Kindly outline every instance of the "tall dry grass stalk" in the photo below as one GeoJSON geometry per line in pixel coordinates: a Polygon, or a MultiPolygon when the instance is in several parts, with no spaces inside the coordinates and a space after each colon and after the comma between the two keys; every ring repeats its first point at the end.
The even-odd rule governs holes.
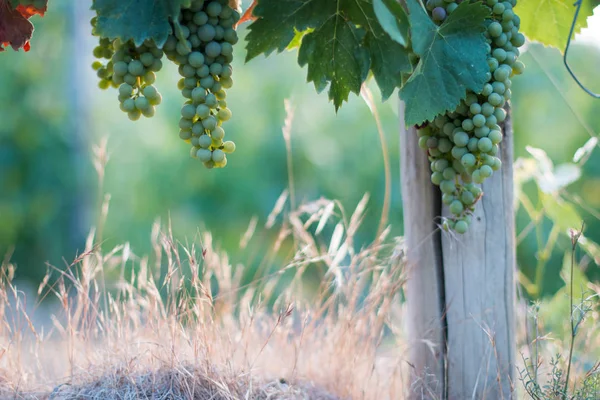
{"type": "MultiPolygon", "coordinates": [[[[271,221],[264,230],[280,229],[267,255],[272,260],[283,259],[293,243],[291,255],[279,268],[267,268],[255,280],[244,282],[247,267],[241,263],[233,265],[227,253],[219,249],[208,231],[186,247],[173,238],[170,227],[154,226],[151,237],[153,256],[137,256],[127,244],[104,252],[97,242],[94,229],[88,236],[85,250],[66,268],[51,267],[38,292],[40,298],[53,297],[52,326],[39,326],[25,304],[30,300],[13,284],[14,266],[6,259],[2,264],[0,290],[0,390],[4,397],[70,399],[150,398],[155,399],[265,399],[328,398],[401,399],[403,368],[400,329],[394,324],[400,312],[399,293],[403,283],[402,259],[395,255],[387,230],[371,245],[358,248],[355,237],[368,201],[366,196],[350,216],[335,202],[323,199],[303,205],[282,217],[279,226],[271,221]],[[303,275],[317,267],[326,271],[318,288],[307,289],[303,275]],[[283,285],[282,277],[288,273],[294,277],[283,285]]],[[[254,220],[240,243],[249,248],[259,241],[254,220]]],[[[48,298],[36,311],[47,313],[48,298]]],[[[282,212],[285,204],[278,204],[272,219],[282,212]]]]}

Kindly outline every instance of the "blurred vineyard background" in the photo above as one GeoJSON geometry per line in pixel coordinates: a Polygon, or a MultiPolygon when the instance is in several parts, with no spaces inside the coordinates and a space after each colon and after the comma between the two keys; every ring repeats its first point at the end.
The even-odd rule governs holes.
{"type": "MultiPolygon", "coordinates": [[[[83,250],[87,231],[96,223],[103,193],[110,193],[110,208],[102,238],[106,249],[128,241],[136,254],[150,253],[150,235],[154,220],[171,221],[174,236],[183,242],[196,240],[198,229],[209,229],[218,243],[234,257],[250,257],[234,251],[254,215],[262,225],[288,182],[286,146],[281,131],[286,115],[283,101],[288,98],[296,110],[291,133],[296,201],[301,202],[323,197],[338,199],[347,208],[352,210],[365,193],[371,194],[368,211],[359,236],[366,242],[372,240],[379,224],[385,191],[382,155],[375,120],[362,98],[353,95],[336,116],[325,95],[317,95],[313,86],[306,83],[306,71],[297,66],[295,51],[244,64],[244,41],[240,41],[235,54],[234,86],[227,98],[235,117],[225,125],[228,137],[236,142],[237,148],[226,169],[208,171],[197,161],[189,158],[189,147],[178,138],[178,121],[182,98],[176,87],[178,73],[171,64],[158,74],[157,86],[165,99],[154,118],[133,123],[119,110],[115,91],[100,91],[91,64],[95,40],[89,33],[89,1],[53,0],[45,18],[35,18],[36,29],[30,53],[8,51],[0,56],[0,256],[8,255],[17,266],[17,279],[36,285],[46,273],[46,263],[62,267],[83,250]],[[93,163],[93,148],[106,139],[109,158],[101,189],[93,163]]],[[[513,96],[516,157],[532,159],[525,146],[543,149],[555,165],[570,163],[570,167],[559,170],[579,179],[552,194],[566,202],[553,215],[537,214],[544,209],[538,179],[523,183],[523,193],[531,203],[517,209],[518,263],[529,297],[551,296],[565,284],[558,276],[570,244],[563,219],[573,217],[573,211],[586,223],[588,278],[600,279],[592,242],[600,242],[600,151],[591,139],[600,133],[600,102],[585,94],[568,75],[558,51],[531,44],[522,58],[527,67],[526,75],[514,79],[513,96]],[[588,142],[588,151],[581,161],[573,163],[574,153],[588,142]]],[[[392,163],[391,230],[396,237],[403,234],[401,195],[399,185],[398,101],[395,96],[382,105],[372,84],[392,163]]],[[[570,55],[573,68],[592,90],[600,93],[600,28],[577,40],[570,55]]],[[[600,27],[600,10],[596,10],[595,24],[600,27]]],[[[277,232],[263,241],[274,242],[277,232]]],[[[247,34],[242,26],[240,36],[247,34]]]]}

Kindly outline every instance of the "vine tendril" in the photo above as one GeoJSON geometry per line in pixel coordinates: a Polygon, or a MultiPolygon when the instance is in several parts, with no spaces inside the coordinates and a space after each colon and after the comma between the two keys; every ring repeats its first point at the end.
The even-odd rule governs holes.
{"type": "Polygon", "coordinates": [[[564,53],[563,59],[565,66],[572,77],[579,86],[589,95],[595,98],[600,99],[600,95],[593,92],[584,85],[577,77],[570,67],[567,60],[567,56],[570,46],[579,13],[583,2],[583,0],[577,0],[574,4],[576,8],[569,35],[564,53]]]}

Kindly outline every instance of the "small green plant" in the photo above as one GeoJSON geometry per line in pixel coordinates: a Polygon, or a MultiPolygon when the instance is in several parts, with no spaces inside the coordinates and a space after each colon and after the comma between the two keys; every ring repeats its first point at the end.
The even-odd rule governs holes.
{"type": "MultiPolygon", "coordinates": [[[[533,359],[527,358],[523,355],[524,367],[519,370],[521,380],[524,386],[525,391],[532,399],[547,400],[556,399],[585,400],[598,399],[600,392],[600,361],[595,363],[583,376],[572,379],[575,343],[578,338],[587,316],[593,311],[596,305],[595,301],[598,294],[587,295],[583,285],[587,283],[580,273],[576,275],[575,262],[576,251],[583,231],[583,227],[578,231],[571,230],[571,251],[569,257],[569,273],[567,277],[562,276],[569,289],[569,322],[568,355],[566,359],[558,352],[549,362],[551,368],[545,376],[547,380],[543,381],[539,373],[542,362],[539,353],[539,341],[543,339],[539,334],[539,313],[542,306],[536,301],[530,310],[535,322],[536,338],[531,344],[535,344],[534,351],[529,353],[534,354],[533,359]],[[575,280],[580,286],[581,292],[576,304],[573,303],[577,295],[575,291],[575,280]]],[[[562,296],[565,292],[559,291],[556,296],[562,296]]]]}

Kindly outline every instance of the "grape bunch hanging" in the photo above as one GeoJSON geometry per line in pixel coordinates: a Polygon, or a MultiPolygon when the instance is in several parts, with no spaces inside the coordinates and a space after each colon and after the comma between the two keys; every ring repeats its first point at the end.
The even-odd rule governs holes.
{"type": "MultiPolygon", "coordinates": [[[[182,7],[179,19],[172,24],[172,32],[162,48],[158,48],[152,40],[148,40],[138,47],[131,41],[126,42],[100,37],[99,44],[94,50],[94,55],[98,60],[92,65],[100,79],[99,87],[103,89],[117,88],[121,110],[127,113],[131,120],[138,120],[141,116],[152,117],[162,98],[154,84],[156,77],[155,73],[161,70],[163,55],[177,65],[181,76],[178,87],[185,99],[181,112],[179,137],[192,146],[190,152],[192,157],[198,159],[208,168],[223,168],[227,163],[227,154],[236,151],[234,142],[224,140],[225,134],[222,124],[233,116],[227,105],[226,90],[233,86],[232,74],[233,46],[239,41],[235,26],[241,15],[229,6],[228,0],[192,0],[188,7],[182,7]]],[[[95,17],[92,21],[93,28],[96,23],[95,17]]]]}
{"type": "MultiPolygon", "coordinates": [[[[487,76],[487,82],[480,93],[468,92],[466,97],[454,111],[436,116],[434,120],[418,131],[420,147],[427,150],[432,173],[431,179],[434,184],[439,186],[442,192],[442,200],[452,214],[452,218],[445,218],[442,225],[445,230],[453,230],[458,233],[465,233],[468,229],[475,205],[483,194],[481,184],[502,166],[498,153],[503,136],[501,124],[506,118],[505,104],[511,97],[511,77],[522,73],[524,69],[522,62],[517,60],[519,53],[519,47],[525,43],[525,36],[519,32],[520,20],[513,10],[518,1],[481,0],[489,8],[490,16],[486,21],[485,37],[488,43],[487,51],[490,70],[487,76]]],[[[434,23],[441,24],[456,9],[462,0],[427,0],[426,7],[434,23]]]]}

